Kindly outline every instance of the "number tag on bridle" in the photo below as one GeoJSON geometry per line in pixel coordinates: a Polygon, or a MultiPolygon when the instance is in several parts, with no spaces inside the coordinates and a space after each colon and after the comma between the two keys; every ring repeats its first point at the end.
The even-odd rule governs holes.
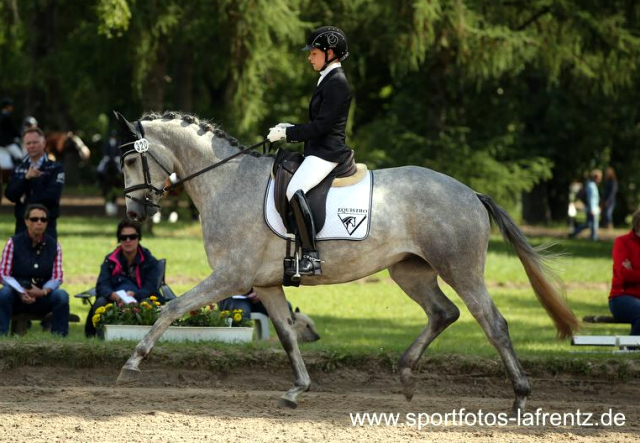
{"type": "Polygon", "coordinates": [[[134,142],[134,148],[136,152],[141,153],[147,152],[149,149],[149,145],[148,141],[144,138],[142,138],[134,142]]]}

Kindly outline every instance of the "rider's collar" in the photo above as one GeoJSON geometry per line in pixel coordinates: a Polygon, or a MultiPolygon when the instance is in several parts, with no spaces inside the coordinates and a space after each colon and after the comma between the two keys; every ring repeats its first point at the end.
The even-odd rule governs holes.
{"type": "Polygon", "coordinates": [[[325,70],[320,71],[320,77],[317,83],[318,86],[326,76],[328,73],[337,68],[341,67],[341,62],[336,62],[338,63],[332,63],[324,69],[325,70]]]}

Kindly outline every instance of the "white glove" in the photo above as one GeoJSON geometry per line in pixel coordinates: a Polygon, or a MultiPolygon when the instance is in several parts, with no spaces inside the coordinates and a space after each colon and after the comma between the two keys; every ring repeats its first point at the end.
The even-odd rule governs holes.
{"type": "Polygon", "coordinates": [[[274,142],[282,140],[286,140],[286,128],[294,125],[287,123],[280,123],[271,128],[267,137],[270,142],[274,142]]]}
{"type": "Polygon", "coordinates": [[[270,128],[269,133],[266,138],[271,142],[276,142],[281,140],[285,140],[286,142],[286,128],[278,126],[277,126],[270,128]]]}

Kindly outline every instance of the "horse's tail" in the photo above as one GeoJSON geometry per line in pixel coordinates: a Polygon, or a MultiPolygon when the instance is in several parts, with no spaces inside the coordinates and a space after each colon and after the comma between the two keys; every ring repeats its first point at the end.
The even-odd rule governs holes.
{"type": "Polygon", "coordinates": [[[475,193],[487,210],[490,216],[498,226],[505,241],[511,245],[522,262],[530,282],[538,299],[555,324],[559,338],[565,338],[573,335],[579,328],[579,321],[565,301],[565,290],[563,282],[546,264],[540,250],[531,246],[524,235],[505,210],[498,205],[488,196],[475,193]]]}

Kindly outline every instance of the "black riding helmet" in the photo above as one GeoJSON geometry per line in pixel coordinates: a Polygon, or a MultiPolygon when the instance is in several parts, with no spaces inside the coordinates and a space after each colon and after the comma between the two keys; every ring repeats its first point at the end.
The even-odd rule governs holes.
{"type": "Polygon", "coordinates": [[[337,58],[341,61],[344,61],[349,55],[346,35],[339,28],[331,26],[323,26],[313,31],[308,37],[306,46],[301,49],[305,51],[309,51],[315,48],[322,50],[325,54],[325,67],[337,58]],[[327,51],[330,49],[334,50],[335,57],[329,60],[327,51]]]}

